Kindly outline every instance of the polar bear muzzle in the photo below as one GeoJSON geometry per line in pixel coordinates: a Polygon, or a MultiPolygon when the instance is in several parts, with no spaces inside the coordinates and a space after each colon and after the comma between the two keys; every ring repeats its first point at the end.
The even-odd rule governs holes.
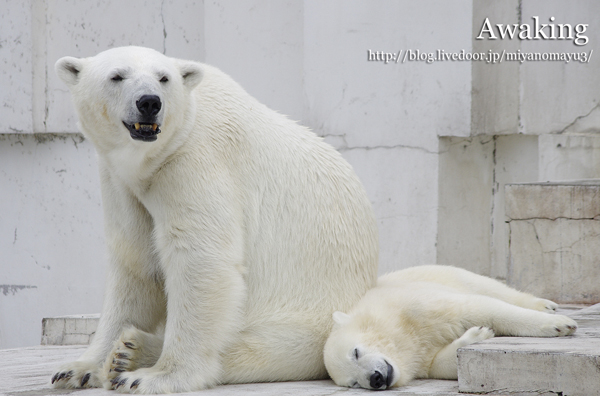
{"type": "Polygon", "coordinates": [[[123,121],[123,123],[130,133],[132,139],[147,142],[151,142],[157,140],[157,136],[161,131],[158,124],[154,122],[158,113],[160,112],[162,105],[160,98],[156,95],[143,95],[136,102],[136,106],[143,121],[147,122],[137,122],[130,124],[123,121]]]}
{"type": "Polygon", "coordinates": [[[386,361],[385,362],[387,366],[387,370],[385,374],[383,374],[379,371],[375,371],[369,378],[369,384],[371,388],[376,389],[386,389],[390,387],[393,383],[394,374],[394,370],[392,366],[386,361]]]}

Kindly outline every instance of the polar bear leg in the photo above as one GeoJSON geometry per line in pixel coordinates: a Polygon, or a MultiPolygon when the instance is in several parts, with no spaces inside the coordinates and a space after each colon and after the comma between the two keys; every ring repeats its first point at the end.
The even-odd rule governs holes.
{"type": "Polygon", "coordinates": [[[457,275],[470,292],[495,298],[520,307],[531,309],[548,313],[553,313],[557,310],[558,305],[550,300],[539,298],[527,293],[521,292],[506,285],[494,279],[463,270],[459,270],[457,275]]]}
{"type": "Polygon", "coordinates": [[[108,173],[103,171],[101,166],[101,180],[103,184],[103,204],[106,210],[105,225],[107,232],[110,257],[110,269],[108,273],[104,303],[99,325],[95,335],[89,347],[77,361],[61,365],[52,378],[52,382],[56,388],[78,388],[101,387],[106,379],[103,374],[102,367],[117,338],[125,326],[133,324],[142,329],[153,330],[164,318],[166,313],[165,300],[162,283],[142,269],[138,269],[134,266],[139,263],[153,263],[157,260],[151,243],[153,239],[152,230],[152,220],[149,215],[136,199],[113,184],[108,173]]]}
{"type": "Polygon", "coordinates": [[[434,358],[428,373],[429,378],[444,379],[457,379],[457,349],[471,344],[491,338],[495,335],[491,329],[482,326],[478,327],[473,327],[468,330],[459,338],[455,340],[450,344],[440,350],[434,358]]]}
{"type": "Polygon", "coordinates": [[[165,310],[160,300],[161,291],[156,289],[149,283],[140,283],[140,279],[128,280],[127,275],[112,270],[108,282],[104,308],[97,331],[89,347],[77,361],[68,363],[60,366],[52,378],[52,382],[56,388],[80,388],[101,387],[106,378],[101,368],[108,354],[113,346],[114,340],[118,338],[119,333],[126,323],[135,323],[139,326],[148,329],[154,328],[157,314],[165,310]],[[138,299],[139,295],[145,295],[145,301],[138,299]]]}
{"type": "Polygon", "coordinates": [[[484,326],[492,328],[497,336],[517,336],[548,337],[565,336],[573,334],[577,328],[576,322],[563,315],[556,315],[520,307],[495,298],[481,295],[477,296],[467,296],[462,307],[462,311],[464,323],[470,326],[484,326]]]}
{"type": "Polygon", "coordinates": [[[223,357],[223,383],[234,383],[263,382],[320,379],[324,379],[328,377],[323,360],[323,349],[327,334],[328,326],[324,323],[317,325],[310,325],[306,321],[302,321],[302,314],[298,313],[278,320],[268,320],[261,324],[252,325],[240,334],[240,338],[223,357]]]}

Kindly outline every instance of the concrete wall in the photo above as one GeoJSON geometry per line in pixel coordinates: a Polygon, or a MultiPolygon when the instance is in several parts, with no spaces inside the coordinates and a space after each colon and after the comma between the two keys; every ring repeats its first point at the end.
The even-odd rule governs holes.
{"type": "MultiPolygon", "coordinates": [[[[573,40],[499,40],[473,40],[473,52],[520,53],[526,56],[533,54],[591,54],[591,62],[534,61],[494,63],[472,62],[472,91],[471,126],[468,134],[447,136],[441,132],[439,160],[439,204],[437,262],[459,265],[502,280],[507,278],[507,229],[504,211],[504,184],[510,183],[600,178],[600,105],[600,85],[598,69],[600,42],[600,30],[592,15],[600,10],[600,3],[589,0],[573,4],[555,0],[547,1],[535,0],[525,2],[510,0],[499,2],[477,2],[473,9],[472,36],[477,37],[487,16],[492,24],[534,24],[533,16],[537,16],[541,24],[551,24],[550,17],[554,17],[554,24],[589,24],[584,34],[589,40],[585,46],[575,46],[573,40]]],[[[546,34],[552,35],[547,27],[546,34]]]]}
{"type": "Polygon", "coordinates": [[[105,268],[101,208],[93,148],[76,133],[76,119],[68,92],[53,73],[53,63],[62,56],[90,56],[109,47],[132,44],[152,47],[168,55],[207,62],[223,69],[262,102],[310,127],[340,151],[353,166],[366,187],[380,225],[381,273],[421,263],[453,263],[497,278],[506,278],[506,231],[503,218],[503,184],[559,177],[592,177],[598,172],[595,134],[599,124],[597,63],[586,64],[543,62],[490,64],[464,61],[388,63],[368,60],[368,51],[473,52],[515,50],[588,51],[598,47],[600,31],[590,18],[600,12],[600,4],[593,0],[577,2],[577,7],[556,0],[519,2],[427,1],[326,1],[310,0],[218,2],[158,0],[107,1],[41,0],[4,0],[0,23],[0,203],[0,348],[39,344],[41,317],[100,312],[105,268]],[[590,44],[580,48],[567,41],[473,40],[486,16],[494,23],[526,22],[534,14],[546,19],[552,14],[559,23],[589,23],[590,44]]]}
{"type": "Polygon", "coordinates": [[[76,133],[76,119],[67,89],[55,77],[52,64],[61,56],[90,56],[109,47],[132,44],[152,47],[170,56],[205,61],[223,69],[262,102],[310,127],[341,151],[364,181],[381,227],[382,272],[421,262],[436,262],[438,139],[439,130],[449,135],[464,134],[470,124],[470,64],[466,62],[427,65],[423,63],[389,64],[367,61],[367,51],[397,51],[408,47],[432,52],[439,47],[453,52],[471,46],[471,0],[451,3],[428,1],[416,5],[409,1],[357,2],[284,1],[210,2],[137,0],[128,2],[31,1],[7,1],[0,19],[0,94],[4,105],[0,109],[0,154],[0,162],[3,208],[0,212],[1,249],[0,278],[4,293],[0,295],[0,348],[39,344],[41,318],[47,316],[100,312],[105,268],[100,201],[93,148],[76,133]],[[38,194],[30,193],[34,185],[38,194]]]}

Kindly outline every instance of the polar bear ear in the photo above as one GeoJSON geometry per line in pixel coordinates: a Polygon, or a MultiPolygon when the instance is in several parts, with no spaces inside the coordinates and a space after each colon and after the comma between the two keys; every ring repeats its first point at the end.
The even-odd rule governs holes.
{"type": "Polygon", "coordinates": [[[332,317],[334,321],[337,325],[345,325],[349,323],[351,319],[351,318],[348,314],[338,311],[337,311],[333,313],[332,317]]]}
{"type": "Polygon", "coordinates": [[[55,65],[55,69],[56,73],[62,81],[71,86],[77,84],[79,80],[80,73],[83,67],[83,61],[80,59],[72,57],[63,57],[57,61],[55,65]]]}
{"type": "Polygon", "coordinates": [[[183,80],[184,86],[191,90],[197,86],[201,81],[203,77],[203,71],[201,67],[198,63],[194,62],[186,61],[180,61],[178,66],[183,80]]]}

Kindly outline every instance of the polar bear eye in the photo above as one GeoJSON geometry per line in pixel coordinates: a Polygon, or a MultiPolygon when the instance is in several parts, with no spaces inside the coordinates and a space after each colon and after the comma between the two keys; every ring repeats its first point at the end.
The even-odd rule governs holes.
{"type": "Polygon", "coordinates": [[[167,76],[163,76],[159,81],[162,83],[165,83],[169,81],[168,77],[167,76]]]}
{"type": "Polygon", "coordinates": [[[354,357],[357,361],[359,358],[359,352],[358,348],[355,348],[353,352],[354,357]]]}
{"type": "Polygon", "coordinates": [[[118,82],[123,80],[124,78],[119,74],[114,75],[111,79],[113,81],[118,82]]]}

